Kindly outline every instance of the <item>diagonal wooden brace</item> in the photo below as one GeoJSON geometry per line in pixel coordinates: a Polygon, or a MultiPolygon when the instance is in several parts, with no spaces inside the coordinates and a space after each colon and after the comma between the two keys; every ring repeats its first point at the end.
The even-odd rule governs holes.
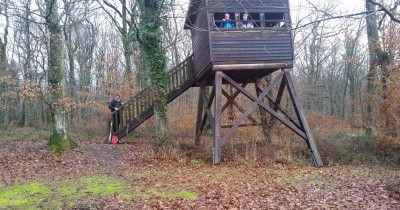
{"type": "MultiPolygon", "coordinates": [[[[297,126],[288,120],[284,117],[278,114],[278,113],[268,106],[261,102],[260,101],[259,106],[260,106],[280,121],[286,126],[293,131],[298,135],[304,139],[307,139],[307,137],[304,131],[300,130],[297,126]]],[[[257,98],[250,93],[250,92],[243,88],[237,83],[227,76],[228,75],[223,74],[223,78],[228,82],[234,86],[235,88],[240,89],[241,92],[252,101],[257,101],[257,98]]]]}
{"type": "MultiPolygon", "coordinates": [[[[234,98],[232,99],[230,95],[223,89],[222,88],[222,92],[224,96],[228,99],[228,101],[222,109],[222,114],[226,108],[231,104],[237,108],[237,109],[243,113],[245,112],[245,109],[237,103],[234,99],[234,98]]],[[[258,123],[257,120],[256,120],[250,115],[248,115],[247,117],[251,122],[252,120],[252,123],[256,124],[258,123]]]]}
{"type": "Polygon", "coordinates": [[[306,135],[306,141],[311,153],[312,154],[315,165],[319,167],[323,165],[320,155],[310,130],[304,114],[303,109],[298,99],[297,94],[295,91],[294,84],[291,77],[290,73],[288,70],[284,70],[285,75],[287,83],[287,87],[296,113],[299,119],[299,121],[303,127],[306,135]]]}
{"type": "MultiPolygon", "coordinates": [[[[261,94],[260,94],[258,98],[253,98],[251,99],[253,102],[241,116],[227,132],[223,137],[221,143],[222,141],[222,145],[226,143],[228,139],[239,126],[243,123],[244,119],[250,115],[258,105],[263,104],[262,99],[267,96],[266,95],[270,93],[273,88],[278,82],[282,80],[283,76],[283,73],[280,73],[271,83],[269,86],[265,87],[261,94]]],[[[234,86],[238,85],[237,83],[230,79],[227,75],[223,74],[223,78],[226,80],[234,86]]],[[[242,89],[238,89],[244,94],[243,90],[246,91],[244,88],[242,89]]]]}

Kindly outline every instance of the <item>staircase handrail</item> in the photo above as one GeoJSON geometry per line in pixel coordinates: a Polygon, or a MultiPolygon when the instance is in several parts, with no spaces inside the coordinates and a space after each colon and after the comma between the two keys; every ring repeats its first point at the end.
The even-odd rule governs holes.
{"type": "MultiPolygon", "coordinates": [[[[119,114],[118,116],[121,122],[116,125],[117,132],[118,131],[126,126],[129,127],[129,126],[125,125],[133,120],[138,120],[151,112],[154,104],[155,97],[157,92],[153,84],[147,86],[137,93],[126,102],[122,106],[119,110],[113,111],[111,116],[119,114]]],[[[192,81],[194,75],[193,72],[193,55],[190,56],[169,71],[168,70],[167,91],[167,95],[171,100],[175,97],[170,98],[169,94],[173,95],[182,88],[187,87],[192,81]]],[[[110,124],[114,119],[111,117],[110,124]]]]}

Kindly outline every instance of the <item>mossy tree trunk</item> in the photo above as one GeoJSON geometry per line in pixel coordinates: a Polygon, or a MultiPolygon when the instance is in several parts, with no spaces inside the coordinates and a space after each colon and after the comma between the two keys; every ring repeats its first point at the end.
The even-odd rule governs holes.
{"type": "Polygon", "coordinates": [[[149,75],[151,83],[156,87],[157,95],[158,96],[155,101],[154,111],[156,122],[156,129],[157,143],[159,146],[167,144],[167,118],[166,114],[167,110],[167,98],[166,94],[167,84],[166,61],[166,55],[161,43],[162,33],[161,27],[166,23],[161,17],[165,10],[167,1],[163,0],[138,0],[141,14],[140,29],[139,33],[141,50],[144,61],[144,66],[149,75]]]}
{"type": "Polygon", "coordinates": [[[49,91],[51,95],[51,105],[52,117],[53,133],[50,139],[50,147],[56,152],[70,149],[76,146],[76,145],[68,135],[67,133],[65,119],[65,112],[63,107],[62,100],[64,97],[64,82],[63,59],[64,59],[63,52],[63,40],[61,28],[59,20],[58,9],[58,0],[46,0],[46,25],[49,32],[48,64],[48,75],[49,91]]]}

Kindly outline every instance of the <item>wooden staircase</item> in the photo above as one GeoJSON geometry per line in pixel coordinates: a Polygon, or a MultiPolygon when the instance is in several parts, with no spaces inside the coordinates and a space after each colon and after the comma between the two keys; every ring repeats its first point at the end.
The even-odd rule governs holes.
{"type": "MultiPolygon", "coordinates": [[[[154,113],[153,107],[156,94],[155,88],[153,85],[149,85],[126,102],[121,109],[112,113],[112,117],[109,124],[109,131],[108,142],[111,142],[111,136],[116,135],[120,139],[124,137],[152,116],[154,113]],[[117,123],[118,115],[119,117],[119,123],[117,123]],[[115,129],[113,132],[113,125],[115,125],[115,129]]],[[[193,77],[193,55],[191,55],[182,62],[168,72],[167,91],[167,99],[169,103],[188,89],[196,82],[193,77]]]]}

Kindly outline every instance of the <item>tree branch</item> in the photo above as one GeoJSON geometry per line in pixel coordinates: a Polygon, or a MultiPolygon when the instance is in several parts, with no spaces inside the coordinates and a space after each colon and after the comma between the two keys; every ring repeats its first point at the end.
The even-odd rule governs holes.
{"type": "MultiPolygon", "coordinates": [[[[103,10],[109,17],[116,27],[118,31],[122,33],[122,28],[119,24],[118,22],[110,12],[105,8],[101,2],[101,0],[98,0],[98,2],[100,6],[103,10]]],[[[122,16],[122,15],[115,7],[111,5],[111,7],[115,10],[117,11],[121,18],[122,16]]],[[[107,3],[109,4],[108,2],[106,3],[105,3],[108,7],[107,3]]],[[[103,1],[106,2],[105,0],[103,1]]]]}
{"type": "Polygon", "coordinates": [[[396,22],[399,23],[400,23],[400,19],[394,16],[394,14],[390,11],[392,10],[390,10],[380,3],[377,2],[373,0],[366,0],[369,2],[375,5],[380,7],[381,8],[381,12],[382,11],[389,16],[391,20],[396,22]]]}
{"type": "MultiPolygon", "coordinates": [[[[322,22],[335,19],[348,18],[352,17],[357,16],[368,14],[372,13],[370,12],[372,11],[364,11],[366,12],[362,12],[351,14],[336,16],[334,16],[326,18],[319,19],[311,22],[309,22],[305,24],[294,27],[296,28],[291,28],[291,30],[295,30],[306,27],[313,24],[322,22]]],[[[378,10],[376,11],[380,11],[382,10],[378,10]]]]}
{"type": "Polygon", "coordinates": [[[121,12],[114,6],[110,3],[105,0],[103,0],[104,4],[111,8],[122,18],[123,18],[123,16],[121,12]]]}

